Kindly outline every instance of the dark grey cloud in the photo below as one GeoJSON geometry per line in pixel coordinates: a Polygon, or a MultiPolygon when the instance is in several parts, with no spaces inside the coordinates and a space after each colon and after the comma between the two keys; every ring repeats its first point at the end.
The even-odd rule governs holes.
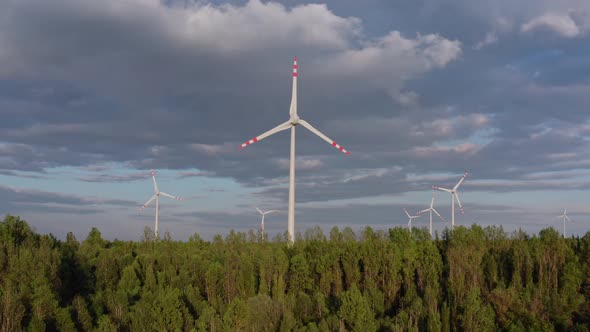
{"type": "Polygon", "coordinates": [[[137,173],[121,175],[104,173],[100,174],[93,174],[85,176],[79,178],[80,181],[89,182],[102,182],[100,183],[109,182],[128,182],[147,179],[148,177],[146,172],[137,172],[137,173]]]}
{"type": "Polygon", "coordinates": [[[136,204],[131,201],[119,199],[102,198],[89,196],[90,197],[63,194],[27,189],[14,188],[5,186],[0,186],[0,189],[4,197],[8,201],[35,203],[50,203],[72,205],[93,205],[102,204],[128,207],[136,204]]]}
{"type": "MultiPolygon", "coordinates": [[[[296,0],[283,5],[271,2],[245,1],[204,3],[189,1],[186,10],[182,1],[135,0],[102,2],[61,0],[50,3],[32,0],[6,2],[0,17],[0,124],[0,173],[11,176],[46,176],[47,171],[62,166],[80,167],[91,173],[78,180],[89,182],[131,181],[145,177],[142,172],[120,175],[104,165],[111,163],[134,169],[176,169],[180,178],[228,178],[257,191],[257,196],[285,201],[289,135],[283,132],[240,151],[238,144],[287,120],[291,83],[291,56],[300,55],[299,115],[352,152],[350,157],[345,156],[302,128],[297,127],[297,201],[306,202],[375,197],[428,189],[434,184],[454,183],[464,170],[474,173],[470,191],[498,192],[587,189],[588,184],[579,173],[590,165],[588,133],[590,93],[588,47],[590,39],[590,6],[587,1],[571,0],[560,2],[545,0],[471,2],[466,0],[426,1],[333,1],[324,6],[296,0]]],[[[30,195],[21,199],[39,203],[57,201],[65,198],[30,195]]]]}

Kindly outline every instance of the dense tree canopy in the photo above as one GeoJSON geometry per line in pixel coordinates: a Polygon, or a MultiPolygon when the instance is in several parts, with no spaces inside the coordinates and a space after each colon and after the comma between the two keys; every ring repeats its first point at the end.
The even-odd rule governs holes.
{"type": "Polygon", "coordinates": [[[280,236],[271,241],[259,234],[230,232],[225,239],[217,235],[212,242],[203,241],[197,233],[187,242],[172,241],[169,236],[157,241],[147,236],[140,242],[106,241],[96,228],[80,243],[71,232],[63,242],[50,235],[36,234],[26,222],[17,217],[7,216],[0,225],[0,331],[32,330],[91,331],[435,331],[541,331],[566,330],[587,331],[590,324],[590,232],[582,237],[563,238],[552,228],[544,229],[537,235],[529,235],[521,231],[508,234],[500,227],[457,227],[453,232],[445,231],[440,238],[431,239],[426,230],[397,228],[376,232],[368,227],[357,235],[349,228],[331,230],[328,237],[318,227],[308,230],[291,246],[280,236]]]}

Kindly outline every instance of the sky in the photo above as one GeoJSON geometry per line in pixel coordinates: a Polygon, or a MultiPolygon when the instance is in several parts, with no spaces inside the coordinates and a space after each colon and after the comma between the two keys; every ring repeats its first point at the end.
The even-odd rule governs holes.
{"type": "MultiPolygon", "coordinates": [[[[429,207],[433,186],[452,187],[466,171],[470,173],[458,193],[466,213],[456,215],[456,225],[500,225],[509,232],[520,228],[532,234],[546,227],[563,228],[558,217],[566,207],[573,222],[567,225],[567,234],[584,235],[590,228],[590,13],[589,0],[483,0],[475,2],[467,0],[340,0],[323,3],[303,1],[85,0],[0,0],[0,213],[22,216],[38,233],[51,233],[61,239],[71,231],[81,240],[96,226],[106,239],[140,240],[146,225],[153,229],[155,208],[138,209],[155,193],[149,171],[154,168],[161,191],[185,198],[181,201],[161,198],[159,230],[180,241],[196,233],[205,238],[258,228],[260,217],[255,208],[280,210],[264,219],[270,236],[287,230],[289,133],[282,132],[241,150],[238,145],[288,120],[293,56],[299,56],[298,115],[351,152],[347,157],[301,127],[297,127],[296,194],[296,233],[318,225],[326,232],[333,227],[385,229],[408,224],[402,208],[415,211],[429,207]]],[[[438,191],[434,207],[450,221],[450,194],[438,191]]],[[[427,215],[413,221],[413,227],[428,227],[427,215]]],[[[439,232],[450,225],[434,218],[434,228],[439,232]]]]}

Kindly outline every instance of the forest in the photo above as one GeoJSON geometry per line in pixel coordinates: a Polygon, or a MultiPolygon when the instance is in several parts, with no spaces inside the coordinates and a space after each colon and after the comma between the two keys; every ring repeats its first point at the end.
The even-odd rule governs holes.
{"type": "Polygon", "coordinates": [[[319,227],[308,229],[290,246],[283,234],[271,239],[253,231],[246,233],[231,231],[224,237],[218,235],[211,241],[205,241],[196,233],[187,241],[175,241],[168,235],[155,240],[149,227],[138,241],[106,241],[95,227],[82,242],[69,232],[65,240],[58,240],[53,235],[38,234],[21,218],[8,215],[0,224],[0,331],[387,331],[587,331],[590,324],[590,231],[582,237],[564,238],[551,227],[533,235],[520,231],[507,233],[500,227],[458,227],[453,231],[445,231],[433,240],[425,229],[392,228],[387,231],[375,231],[369,227],[355,234],[351,228],[334,228],[326,235],[319,227]]]}

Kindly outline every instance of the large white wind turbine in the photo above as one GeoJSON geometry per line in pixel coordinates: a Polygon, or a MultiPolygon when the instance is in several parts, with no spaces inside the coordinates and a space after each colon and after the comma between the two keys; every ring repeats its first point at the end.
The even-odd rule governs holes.
{"type": "Polygon", "coordinates": [[[461,214],[464,214],[464,209],[461,203],[459,198],[458,191],[457,191],[459,187],[468,175],[467,171],[464,174],[455,186],[451,189],[444,188],[437,186],[433,186],[432,188],[450,193],[452,198],[451,203],[451,210],[452,218],[451,223],[452,229],[454,229],[455,219],[455,199],[456,199],[460,208],[461,214]]]}
{"type": "Polygon", "coordinates": [[[288,121],[279,125],[272,129],[242,144],[239,148],[244,148],[269,136],[284,130],[291,129],[290,158],[289,189],[288,224],[289,243],[294,241],[294,227],[295,219],[294,215],[295,201],[295,126],[301,125],[327,142],[334,147],[348,155],[350,154],[349,152],[319,131],[310,124],[304,120],[299,118],[297,111],[297,78],[298,74],[297,67],[297,57],[294,58],[293,69],[292,94],[289,113],[290,117],[288,121]]]}
{"type": "Polygon", "coordinates": [[[256,210],[260,213],[262,217],[261,221],[260,228],[262,235],[264,232],[264,225],[265,215],[273,212],[277,212],[277,210],[271,210],[264,212],[257,207],[256,206],[256,210]]]}
{"type": "Polygon", "coordinates": [[[159,206],[159,196],[163,196],[178,200],[182,200],[182,198],[178,197],[159,191],[156,181],[155,177],[155,173],[152,169],[151,174],[153,180],[155,193],[140,209],[142,210],[148,206],[151,202],[155,200],[156,202],[155,224],[154,233],[155,239],[158,239],[158,228],[159,206]]]}
{"type": "Polygon", "coordinates": [[[410,233],[411,233],[412,229],[412,225],[411,224],[413,219],[421,217],[418,215],[413,216],[408,213],[408,212],[404,207],[403,209],[405,213],[408,217],[409,218],[408,223],[408,225],[410,233]]]}
{"type": "Polygon", "coordinates": [[[446,222],[446,221],[439,213],[434,207],[435,194],[434,190],[433,190],[431,202],[430,207],[426,209],[419,211],[418,214],[424,213],[425,212],[429,212],[430,216],[430,232],[431,238],[433,234],[432,227],[432,213],[434,212],[442,221],[446,222]]]}
{"type": "Polygon", "coordinates": [[[565,208],[563,214],[557,217],[557,218],[561,218],[563,223],[563,236],[565,239],[566,235],[566,225],[565,227],[566,221],[571,222],[573,221],[567,216],[567,208],[565,208]]]}

